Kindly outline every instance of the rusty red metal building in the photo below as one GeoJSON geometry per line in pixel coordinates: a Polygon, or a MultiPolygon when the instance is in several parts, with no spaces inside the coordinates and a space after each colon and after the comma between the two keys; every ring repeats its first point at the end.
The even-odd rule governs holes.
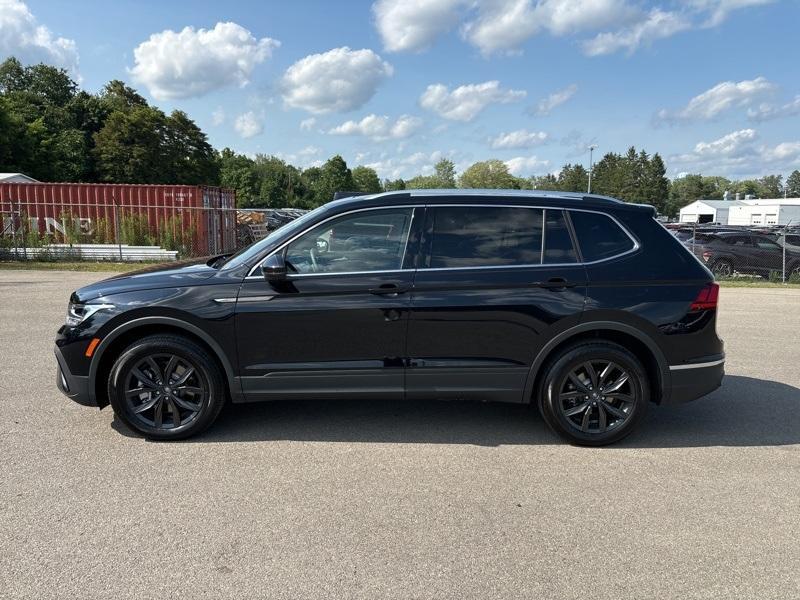
{"type": "Polygon", "coordinates": [[[167,229],[174,235],[191,238],[193,255],[214,254],[234,250],[236,242],[235,191],[227,189],[207,186],[116,184],[52,183],[0,183],[0,216],[3,220],[2,232],[7,235],[9,231],[37,231],[41,235],[64,233],[66,221],[70,222],[81,241],[94,241],[99,225],[114,229],[115,241],[119,241],[120,229],[133,214],[145,221],[153,240],[162,240],[167,229]]]}

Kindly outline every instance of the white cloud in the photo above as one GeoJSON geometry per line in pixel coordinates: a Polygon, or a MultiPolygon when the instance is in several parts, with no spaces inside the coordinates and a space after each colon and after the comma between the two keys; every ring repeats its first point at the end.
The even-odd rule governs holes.
{"type": "Polygon", "coordinates": [[[177,99],[201,96],[211,91],[232,85],[243,86],[247,84],[255,67],[270,57],[274,48],[281,43],[268,37],[257,39],[247,29],[233,22],[218,22],[213,29],[198,29],[188,26],[178,32],[167,30],[154,34],[134,49],[134,66],[130,71],[135,81],[145,86],[153,97],[160,100],[177,99]]]}
{"type": "Polygon", "coordinates": [[[422,126],[422,120],[417,117],[402,115],[396,121],[392,122],[389,117],[370,114],[359,121],[349,120],[328,131],[331,135],[357,135],[366,136],[376,140],[395,139],[400,139],[408,137],[417,131],[422,126]]]}
{"type": "Polygon", "coordinates": [[[383,154],[379,160],[371,162],[365,165],[375,170],[381,178],[388,178],[392,179],[401,178],[407,178],[422,174],[423,175],[429,175],[433,173],[435,163],[445,156],[441,151],[436,151],[429,153],[417,152],[407,156],[403,156],[389,157],[383,154]]]}
{"type": "Polygon", "coordinates": [[[758,144],[759,134],[754,129],[743,129],[728,134],[710,142],[698,142],[692,152],[669,157],[669,164],[678,166],[680,172],[711,172],[735,178],[756,177],[768,172],[790,171],[800,166],[800,141],[783,142],[776,145],[758,144]]]}
{"type": "Polygon", "coordinates": [[[754,6],[770,4],[777,0],[688,0],[688,4],[693,8],[699,11],[704,12],[708,15],[705,25],[711,27],[718,25],[724,21],[731,12],[737,10],[754,6]]]}
{"type": "Polygon", "coordinates": [[[752,129],[745,129],[733,132],[711,142],[700,142],[695,147],[695,154],[702,156],[731,156],[740,155],[744,149],[748,148],[750,143],[758,137],[756,131],[752,129]]]}
{"type": "Polygon", "coordinates": [[[317,114],[349,111],[359,108],[372,98],[380,84],[393,73],[393,67],[370,49],[352,50],[347,47],[340,47],[321,54],[312,54],[294,63],[285,73],[282,80],[283,98],[287,106],[298,108],[317,114]]]}
{"type": "Polygon", "coordinates": [[[568,86],[549,95],[538,102],[532,113],[538,116],[547,116],[552,110],[565,103],[577,92],[578,87],[575,83],[568,86]]]}
{"type": "Polygon", "coordinates": [[[785,104],[778,106],[767,103],[760,103],[757,107],[748,109],[747,114],[751,121],[761,122],[800,114],[800,94],[791,101],[785,104]]]}
{"type": "Polygon", "coordinates": [[[448,87],[442,84],[429,85],[420,98],[420,105],[424,108],[432,111],[447,119],[461,121],[471,121],[485,108],[491,104],[496,103],[505,104],[523,99],[526,95],[526,91],[521,91],[501,88],[498,81],[488,81],[480,84],[463,85],[450,91],[448,87]]]}
{"type": "Polygon", "coordinates": [[[539,173],[550,168],[550,162],[547,160],[542,160],[535,156],[524,157],[520,156],[504,161],[510,173],[516,176],[527,176],[539,173]]]}
{"type": "Polygon", "coordinates": [[[226,116],[224,108],[220,106],[215,109],[212,113],[212,123],[214,126],[218,126],[224,123],[226,116]]]}
{"type": "Polygon", "coordinates": [[[496,137],[490,140],[491,147],[495,149],[505,149],[528,148],[541,145],[549,141],[549,135],[544,132],[532,132],[525,129],[522,129],[507,133],[502,133],[496,137]]]}
{"type": "Polygon", "coordinates": [[[386,50],[392,52],[410,51],[419,52],[428,49],[439,35],[448,31],[458,22],[460,9],[465,4],[465,0],[380,0],[372,6],[376,26],[386,50]]]}
{"type": "Polygon", "coordinates": [[[305,119],[300,122],[300,127],[301,131],[311,131],[315,125],[317,120],[314,116],[309,118],[305,119]]]}
{"type": "Polygon", "coordinates": [[[462,32],[465,38],[485,54],[500,52],[517,52],[521,43],[545,29],[555,36],[561,36],[589,30],[597,31],[607,26],[625,24],[641,12],[625,0],[541,0],[534,4],[533,0],[485,0],[478,3],[478,16],[464,25],[462,32]]]}
{"type": "Polygon", "coordinates": [[[656,121],[667,122],[686,122],[698,120],[710,120],[735,107],[746,107],[762,96],[773,91],[777,87],[762,76],[752,80],[745,80],[738,82],[728,81],[720,83],[690,100],[686,107],[677,111],[671,111],[663,109],[656,114],[656,121]]]}
{"type": "Polygon", "coordinates": [[[583,47],[586,54],[590,56],[596,56],[609,54],[622,50],[632,53],[643,45],[648,45],[655,40],[669,37],[692,27],[691,21],[677,13],[653,9],[646,18],[626,28],[613,32],[600,33],[592,39],[584,42],[583,47]]]}
{"type": "Polygon", "coordinates": [[[242,138],[247,139],[254,137],[262,133],[264,128],[262,119],[253,111],[249,111],[238,116],[234,122],[234,128],[236,131],[242,138]]]}
{"type": "Polygon", "coordinates": [[[78,72],[79,57],[75,40],[55,36],[46,26],[40,24],[24,2],[17,0],[0,0],[0,56],[4,59],[12,55],[19,59],[23,64],[44,63],[64,68],[75,78],[80,79],[78,72]]]}

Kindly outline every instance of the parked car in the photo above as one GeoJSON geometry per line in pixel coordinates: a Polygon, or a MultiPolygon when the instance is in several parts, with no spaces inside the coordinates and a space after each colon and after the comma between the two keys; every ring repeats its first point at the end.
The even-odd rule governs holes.
{"type": "MultiPolygon", "coordinates": [[[[698,233],[695,237],[694,243],[684,242],[695,252],[717,277],[730,277],[736,272],[746,274],[753,274],[766,277],[773,271],[783,271],[784,253],[780,245],[769,236],[745,231],[729,231],[716,233],[698,233]]],[[[786,260],[787,273],[800,273],[800,252],[789,250],[787,245],[786,260]]]]}
{"type": "Polygon", "coordinates": [[[800,232],[792,231],[782,233],[774,236],[775,241],[781,246],[785,246],[788,251],[800,253],[800,232]]]}
{"type": "Polygon", "coordinates": [[[235,255],[117,276],[82,288],[71,294],[66,321],[57,334],[58,388],[78,403],[102,407],[110,404],[121,421],[148,438],[174,440],[199,433],[211,425],[226,403],[300,398],[433,399],[536,403],[549,427],[573,444],[604,445],[626,437],[643,419],[649,405],[686,402],[718,388],[724,373],[723,344],[715,330],[718,290],[710,271],[655,220],[654,208],[597,196],[544,192],[420,190],[388,193],[333,201],[293,221],[235,255]]]}

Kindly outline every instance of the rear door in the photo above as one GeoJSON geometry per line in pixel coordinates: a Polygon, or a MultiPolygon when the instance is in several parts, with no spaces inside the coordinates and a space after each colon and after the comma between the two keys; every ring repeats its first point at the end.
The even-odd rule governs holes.
{"type": "Polygon", "coordinates": [[[781,270],[783,257],[782,248],[775,242],[764,236],[757,235],[751,237],[755,248],[756,266],[760,269],[767,271],[772,270],[781,270]]]}
{"type": "Polygon", "coordinates": [[[421,254],[412,294],[407,347],[406,389],[408,398],[475,399],[520,402],[531,362],[541,347],[550,337],[554,326],[567,327],[578,323],[586,294],[585,269],[578,263],[569,226],[562,210],[500,205],[432,205],[427,207],[421,254]]]}

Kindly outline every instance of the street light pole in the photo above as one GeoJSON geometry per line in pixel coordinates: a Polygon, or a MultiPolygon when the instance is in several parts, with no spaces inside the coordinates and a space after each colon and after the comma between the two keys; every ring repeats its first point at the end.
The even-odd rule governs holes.
{"type": "Polygon", "coordinates": [[[593,150],[598,146],[594,144],[589,146],[590,158],[589,180],[588,181],[588,189],[587,193],[591,194],[592,181],[593,169],[593,150]]]}

